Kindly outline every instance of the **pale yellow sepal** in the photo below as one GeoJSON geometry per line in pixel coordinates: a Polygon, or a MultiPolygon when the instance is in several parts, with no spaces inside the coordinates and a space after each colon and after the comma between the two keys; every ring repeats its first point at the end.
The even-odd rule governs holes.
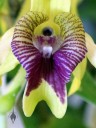
{"type": "MultiPolygon", "coordinates": [[[[29,117],[30,116],[31,116],[34,111],[35,108],[39,101],[40,102],[42,100],[46,101],[46,102],[54,115],[58,118],[62,118],[64,115],[66,111],[67,107],[67,97],[66,88],[65,91],[65,101],[63,105],[60,100],[61,99],[59,99],[54,91],[50,85],[48,85],[48,83],[43,80],[42,84],[36,89],[32,90],[29,96],[26,96],[24,93],[23,100],[23,109],[25,116],[29,117]]],[[[26,90],[25,88],[25,92],[26,94],[26,90]]]]}
{"type": "Polygon", "coordinates": [[[87,56],[91,64],[96,68],[96,45],[90,35],[86,33],[85,36],[86,41],[86,45],[88,52],[87,51],[87,56]]]}
{"type": "Polygon", "coordinates": [[[8,56],[8,54],[11,50],[11,44],[13,36],[14,31],[14,27],[10,29],[2,36],[2,37],[0,41],[0,64],[1,64],[5,61],[7,56],[8,56]]]}
{"type": "Polygon", "coordinates": [[[42,12],[46,14],[51,18],[52,18],[58,14],[60,12],[70,12],[70,6],[71,0],[31,0],[31,11],[35,11],[42,12]]]}
{"type": "Polygon", "coordinates": [[[18,16],[16,20],[17,21],[24,15],[28,12],[30,11],[31,5],[31,1],[29,0],[24,0],[23,4],[21,8],[18,16]]]}
{"type": "Polygon", "coordinates": [[[68,97],[69,96],[73,94],[79,89],[81,84],[81,80],[76,77],[74,77],[74,78],[71,85],[70,89],[68,93],[68,97]]]}
{"type": "Polygon", "coordinates": [[[73,94],[78,90],[79,90],[81,83],[81,81],[85,73],[86,68],[87,64],[87,59],[86,58],[84,59],[83,60],[81,63],[80,62],[74,71],[73,72],[74,78],[72,82],[72,84],[68,93],[68,97],[69,96],[73,94]]]}
{"type": "Polygon", "coordinates": [[[86,70],[87,62],[87,58],[85,58],[82,60],[83,61],[79,63],[73,72],[73,75],[81,80],[83,77],[86,70]]]}
{"type": "Polygon", "coordinates": [[[73,14],[77,14],[78,16],[78,6],[81,1],[82,3],[82,0],[71,0],[71,13],[73,14]]]}
{"type": "Polygon", "coordinates": [[[2,37],[0,41],[0,75],[2,75],[7,72],[13,69],[17,66],[18,63],[19,65],[19,62],[13,54],[12,52],[11,45],[12,40],[14,31],[14,27],[10,29],[2,36],[2,37]]]}

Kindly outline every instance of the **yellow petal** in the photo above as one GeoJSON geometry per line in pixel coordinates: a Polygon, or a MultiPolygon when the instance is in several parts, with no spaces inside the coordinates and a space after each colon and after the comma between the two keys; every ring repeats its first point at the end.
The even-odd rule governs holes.
{"type": "Polygon", "coordinates": [[[87,56],[91,64],[96,68],[96,45],[90,35],[86,33],[85,36],[86,41],[86,45],[88,52],[87,51],[87,56]]]}
{"type": "Polygon", "coordinates": [[[81,80],[76,77],[74,77],[74,78],[71,85],[70,89],[68,93],[68,97],[69,96],[73,94],[79,89],[81,84],[81,80]]]}
{"type": "Polygon", "coordinates": [[[51,18],[55,18],[53,17],[55,16],[60,12],[69,12],[70,10],[70,5],[71,1],[69,0],[31,0],[31,11],[35,11],[42,12],[46,14],[51,18]]]}
{"type": "Polygon", "coordinates": [[[85,73],[86,68],[87,64],[87,59],[85,59],[87,58],[83,59],[83,61],[79,64],[78,65],[76,68],[73,72],[74,78],[71,86],[69,90],[68,95],[69,96],[76,92],[80,87],[81,83],[81,81],[85,73]]]}
{"type": "MultiPolygon", "coordinates": [[[[34,111],[35,108],[39,101],[40,102],[42,100],[46,101],[46,102],[54,115],[58,118],[62,118],[64,115],[66,111],[67,107],[67,94],[65,91],[65,101],[63,105],[60,100],[61,99],[59,99],[54,91],[50,85],[48,85],[48,83],[43,80],[42,84],[36,89],[32,90],[29,95],[30,96],[26,96],[24,93],[23,100],[23,109],[24,113],[27,117],[31,116],[31,115],[34,111]]],[[[26,94],[26,89],[25,92],[26,94]]]]}
{"type": "Polygon", "coordinates": [[[87,59],[86,58],[84,59],[83,60],[81,63],[80,62],[73,72],[73,75],[81,80],[83,77],[86,70],[87,63],[87,59]]]}

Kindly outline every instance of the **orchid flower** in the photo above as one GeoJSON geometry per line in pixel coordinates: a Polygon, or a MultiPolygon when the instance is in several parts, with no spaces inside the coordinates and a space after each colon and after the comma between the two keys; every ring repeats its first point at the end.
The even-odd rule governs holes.
{"type": "MultiPolygon", "coordinates": [[[[86,67],[86,57],[88,56],[92,64],[96,66],[94,57],[95,53],[95,49],[96,47],[91,38],[85,32],[81,20],[76,16],[70,12],[70,0],[64,1],[66,0],[53,0],[49,1],[41,0],[32,0],[31,6],[31,10],[26,14],[16,23],[12,37],[10,37],[11,41],[9,41],[11,52],[10,50],[11,58],[14,62],[8,70],[5,68],[0,67],[0,74],[5,74],[3,73],[12,69],[19,63],[21,64],[26,71],[26,78],[27,82],[23,98],[23,109],[26,116],[31,116],[38,102],[42,100],[45,100],[54,115],[58,118],[62,118],[66,112],[67,106],[67,94],[66,85],[70,80],[72,72],[74,76],[75,76],[73,80],[72,87],[77,84],[78,85],[84,74],[86,67]],[[94,48],[94,51],[90,52],[90,46],[87,44],[90,42],[94,48]],[[84,72],[80,72],[82,67],[84,67],[84,72]],[[6,71],[2,70],[5,69],[6,71]]],[[[78,89],[72,89],[71,92],[69,90],[69,95],[78,89]]]]}

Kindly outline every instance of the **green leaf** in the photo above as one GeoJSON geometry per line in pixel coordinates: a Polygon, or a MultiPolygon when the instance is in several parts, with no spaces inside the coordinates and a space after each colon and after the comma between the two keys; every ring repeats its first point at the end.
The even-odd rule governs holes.
{"type": "Polygon", "coordinates": [[[81,83],[80,89],[78,90],[77,94],[82,97],[85,101],[90,102],[94,104],[96,104],[96,80],[92,78],[92,77],[89,72],[86,72],[84,77],[81,83]]]}

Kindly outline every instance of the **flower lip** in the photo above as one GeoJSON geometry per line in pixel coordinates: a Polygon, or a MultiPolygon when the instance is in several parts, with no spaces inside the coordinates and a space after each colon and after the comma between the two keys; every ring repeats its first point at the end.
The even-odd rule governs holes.
{"type": "Polygon", "coordinates": [[[63,105],[65,102],[65,91],[64,91],[66,84],[70,81],[71,75],[74,70],[79,63],[84,59],[86,52],[85,38],[85,34],[83,26],[81,20],[77,17],[72,14],[67,13],[63,13],[59,14],[54,18],[54,22],[49,21],[45,21],[47,20],[47,17],[44,21],[44,16],[42,17],[41,13],[36,13],[30,12],[20,20],[18,22],[16,25],[11,46],[12,46],[12,50],[14,54],[20,62],[26,71],[26,78],[28,82],[27,86],[26,93],[25,93],[27,97],[30,96],[30,92],[34,89],[35,89],[39,86],[43,79],[51,86],[62,103],[63,105]],[[48,27],[49,25],[54,31],[54,32],[53,36],[45,36],[41,33],[43,29],[48,27]],[[31,23],[35,20],[36,24],[36,25],[31,23]],[[31,16],[32,19],[30,19],[30,14],[31,16]],[[38,19],[37,17],[38,14],[38,19]],[[26,30],[27,27],[27,32],[26,30]],[[43,52],[43,57],[42,55],[43,52]]]}
{"type": "Polygon", "coordinates": [[[53,33],[53,29],[49,27],[45,27],[42,31],[43,35],[46,36],[51,36],[53,33]]]}

